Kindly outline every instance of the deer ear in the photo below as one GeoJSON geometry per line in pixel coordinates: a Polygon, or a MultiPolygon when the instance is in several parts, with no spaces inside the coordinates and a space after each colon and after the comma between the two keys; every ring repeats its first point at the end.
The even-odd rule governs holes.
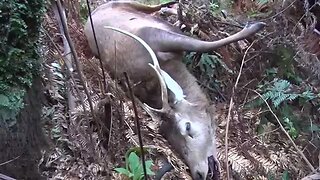
{"type": "Polygon", "coordinates": [[[183,90],[179,84],[171,77],[168,73],[161,69],[161,75],[163,78],[166,84],[168,89],[174,94],[174,102],[173,102],[174,104],[181,101],[186,100],[183,98],[187,97],[185,96],[183,90]]]}

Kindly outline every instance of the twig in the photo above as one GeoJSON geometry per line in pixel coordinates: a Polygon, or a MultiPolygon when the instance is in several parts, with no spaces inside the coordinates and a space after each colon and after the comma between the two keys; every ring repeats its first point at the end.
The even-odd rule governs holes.
{"type": "Polygon", "coordinates": [[[285,8],[279,12],[272,16],[267,18],[263,19],[264,20],[272,19],[281,14],[290,8],[297,0],[295,0],[291,3],[285,8]]]}
{"type": "Polygon", "coordinates": [[[246,26],[240,25],[239,25],[227,22],[219,21],[214,21],[215,23],[227,25],[239,28],[240,29],[242,29],[246,26]]]}
{"type": "Polygon", "coordinates": [[[91,26],[94,39],[97,50],[98,55],[99,59],[100,67],[102,71],[103,81],[104,85],[103,88],[104,86],[104,91],[102,92],[106,92],[107,90],[106,81],[106,77],[102,61],[100,58],[101,58],[100,52],[97,41],[95,30],[93,23],[91,14],[91,10],[89,2],[89,0],[86,0],[88,11],[88,16],[90,20],[90,24],[91,26]]]}
{"type": "MultiPolygon", "coordinates": [[[[71,74],[70,70],[71,71],[73,71],[72,62],[72,56],[70,48],[67,41],[65,37],[65,34],[62,26],[62,22],[58,10],[57,5],[54,3],[52,3],[53,9],[55,16],[56,20],[58,21],[58,25],[60,32],[59,37],[61,37],[63,42],[63,52],[64,50],[63,60],[66,67],[67,74],[66,83],[66,90],[68,105],[69,113],[71,114],[75,109],[75,98],[72,93],[71,90],[72,88],[71,83],[69,78],[71,74]]],[[[63,19],[65,19],[65,12],[63,9],[62,13],[63,15],[63,19]]],[[[52,41],[54,46],[56,46],[56,44],[55,44],[50,36],[48,36],[51,41],[52,41]]],[[[57,51],[60,52],[60,50],[57,51]]]]}
{"type": "Polygon", "coordinates": [[[197,81],[200,85],[211,91],[215,93],[216,91],[222,99],[224,101],[228,100],[226,98],[222,93],[217,87],[213,86],[213,88],[199,81],[197,81]]]}
{"type": "MultiPolygon", "coordinates": [[[[68,67],[67,69],[67,75],[70,76],[70,77],[72,81],[75,85],[74,87],[78,95],[79,95],[81,104],[83,109],[85,109],[85,105],[84,100],[81,95],[80,92],[81,94],[80,90],[76,84],[76,81],[72,73],[68,67]]],[[[59,48],[55,43],[52,38],[47,31],[47,30],[42,27],[43,32],[44,32],[51,42],[58,53],[60,59],[66,64],[66,60],[65,59],[66,57],[60,52],[59,48]]]]}
{"type": "Polygon", "coordinates": [[[147,180],[147,174],[145,161],[143,145],[141,133],[141,129],[138,115],[137,110],[136,104],[135,103],[135,99],[132,91],[130,82],[128,76],[126,72],[124,72],[124,74],[129,91],[131,100],[132,102],[134,113],[135,115],[136,129],[138,133],[139,144],[141,152],[142,163],[144,175],[144,179],[147,180]]]}
{"type": "Polygon", "coordinates": [[[0,163],[0,166],[2,166],[12,162],[21,157],[20,156],[20,155],[12,159],[2,163],[0,163]]]}
{"type": "MultiPolygon", "coordinates": [[[[68,29],[66,22],[65,17],[63,13],[63,9],[60,0],[55,0],[55,1],[58,11],[65,36],[68,43],[75,62],[77,71],[79,75],[80,81],[82,84],[86,95],[88,99],[90,110],[93,118],[95,122],[97,122],[93,111],[93,105],[91,97],[87,86],[86,86],[84,74],[83,76],[82,72],[82,68],[80,62],[79,64],[79,59],[75,50],[74,44],[73,44],[69,34],[68,29]]],[[[94,145],[92,137],[93,131],[90,127],[91,133],[89,136],[90,141],[92,145],[91,146],[92,149],[91,150],[93,154],[95,154],[94,145]]],[[[88,116],[85,106],[84,109],[84,113],[87,120],[89,123],[88,118],[89,120],[88,116]]],[[[82,103],[84,104],[84,101],[82,95],[79,93],[80,100],[83,101],[82,103]]]]}
{"type": "Polygon", "coordinates": [[[241,76],[242,71],[246,56],[249,50],[257,40],[256,40],[252,42],[245,52],[244,56],[243,57],[239,72],[234,86],[232,90],[232,93],[229,105],[229,108],[227,118],[226,130],[225,139],[225,155],[226,161],[227,179],[229,180],[230,178],[229,170],[228,155],[228,135],[230,120],[231,112],[233,105],[233,98],[235,93],[235,89],[236,89],[241,76]]]}
{"type": "MultiPolygon", "coordinates": [[[[86,2],[88,10],[88,16],[90,20],[90,24],[91,26],[94,39],[97,50],[100,67],[102,71],[103,83],[103,94],[106,94],[107,92],[107,88],[106,77],[102,61],[98,44],[96,36],[95,29],[93,23],[91,14],[91,10],[89,2],[89,0],[86,0],[86,2]]],[[[106,125],[109,131],[108,138],[109,136],[107,144],[109,145],[110,140],[111,136],[112,122],[112,118],[110,118],[109,121],[107,119],[106,125]]],[[[108,110],[112,111],[112,106],[108,106],[106,103],[104,107],[105,115],[107,118],[108,116],[107,110],[108,112],[108,110]]],[[[111,114],[113,113],[111,112],[110,112],[111,114]]]]}
{"type": "Polygon", "coordinates": [[[259,137],[264,136],[272,133],[277,131],[279,128],[276,128],[276,129],[266,132],[259,134],[256,136],[259,137]]]}
{"type": "Polygon", "coordinates": [[[281,123],[281,121],[279,119],[273,111],[268,103],[263,97],[260,93],[255,90],[251,89],[248,90],[252,91],[258,95],[264,102],[267,106],[269,110],[275,118],[277,121],[280,127],[280,128],[288,138],[293,145],[294,147],[304,160],[307,164],[312,172],[314,172],[316,170],[309,161],[303,153],[295,143],[288,133],[287,132],[281,123]]]}
{"type": "Polygon", "coordinates": [[[241,103],[242,108],[246,102],[246,101],[248,97],[249,91],[247,90],[245,97],[242,104],[241,103]]]}
{"type": "Polygon", "coordinates": [[[308,11],[303,14],[293,28],[292,33],[293,34],[294,34],[296,30],[298,25],[302,20],[303,18],[307,16],[307,14],[311,9],[317,5],[317,3],[316,3],[313,5],[309,8],[308,7],[308,11]]]}
{"type": "Polygon", "coordinates": [[[6,175],[0,173],[0,179],[3,180],[17,180],[13,178],[6,175]]]}
{"type": "Polygon", "coordinates": [[[182,10],[183,3],[182,5],[182,0],[178,0],[178,2],[179,2],[177,11],[178,15],[178,21],[180,22],[179,27],[180,29],[184,23],[183,15],[182,10]]]}
{"type": "Polygon", "coordinates": [[[61,2],[60,0],[55,0],[56,4],[57,4],[58,10],[61,20],[63,28],[65,35],[66,38],[70,47],[71,52],[73,56],[76,66],[77,70],[79,74],[80,81],[82,84],[85,92],[87,96],[90,108],[93,118],[95,118],[93,111],[93,105],[89,91],[87,86],[86,83],[84,75],[82,73],[82,67],[81,65],[75,49],[74,44],[73,44],[69,34],[67,25],[65,20],[63,17],[63,11],[62,7],[61,2]]]}
{"type": "Polygon", "coordinates": [[[112,106],[110,102],[110,100],[107,96],[108,100],[104,105],[105,117],[105,118],[107,122],[106,123],[106,127],[108,132],[107,135],[106,150],[110,149],[109,148],[109,144],[111,139],[112,131],[112,124],[113,120],[112,122],[113,117],[112,114],[112,106]]]}

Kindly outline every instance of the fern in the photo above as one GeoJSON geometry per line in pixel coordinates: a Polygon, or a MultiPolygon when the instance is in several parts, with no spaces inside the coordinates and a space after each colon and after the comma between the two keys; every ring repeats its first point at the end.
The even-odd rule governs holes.
{"type": "MultiPolygon", "coordinates": [[[[317,97],[317,95],[312,92],[308,90],[305,91],[301,93],[295,92],[292,91],[292,85],[289,81],[281,79],[275,79],[271,82],[261,86],[257,90],[264,93],[262,93],[262,98],[267,101],[271,101],[272,105],[276,108],[279,108],[283,102],[293,101],[299,98],[304,99],[302,100],[308,101],[313,99],[317,97]]],[[[250,107],[258,107],[264,104],[264,101],[259,98],[255,101],[248,106],[250,107]]]]}
{"type": "MultiPolygon", "coordinates": [[[[299,133],[300,126],[298,122],[302,116],[294,113],[293,104],[288,103],[290,102],[299,99],[297,106],[302,108],[308,101],[315,99],[319,96],[312,92],[307,88],[305,88],[291,84],[289,81],[275,78],[273,81],[265,83],[264,85],[260,85],[257,90],[262,93],[262,98],[257,98],[251,103],[247,105],[247,108],[251,108],[260,107],[267,108],[263,100],[269,101],[270,105],[274,112],[278,115],[286,129],[292,138],[298,137],[299,133]]],[[[263,116],[267,119],[268,115],[266,114],[263,116]]]]}
{"type": "MultiPolygon", "coordinates": [[[[289,93],[291,85],[287,80],[278,79],[274,79],[271,83],[271,86],[266,86],[268,87],[264,88],[264,85],[260,91],[266,92],[262,94],[263,99],[267,101],[268,100],[270,100],[275,108],[277,108],[281,105],[280,104],[286,101],[292,101],[299,97],[299,94],[293,93],[289,93]]],[[[260,102],[259,105],[261,105],[260,102]]]]}
{"type": "Polygon", "coordinates": [[[257,4],[261,6],[266,4],[270,1],[268,0],[258,0],[257,3],[257,4]]]}

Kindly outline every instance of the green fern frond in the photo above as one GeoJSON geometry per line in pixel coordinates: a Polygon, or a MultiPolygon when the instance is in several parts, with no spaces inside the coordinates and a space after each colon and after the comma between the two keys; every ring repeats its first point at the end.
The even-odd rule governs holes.
{"type": "MultiPolygon", "coordinates": [[[[301,96],[301,94],[293,93],[289,93],[289,91],[291,87],[292,86],[290,82],[286,80],[276,78],[271,82],[262,86],[259,87],[259,91],[265,92],[262,94],[262,98],[267,101],[271,101],[271,102],[275,108],[278,108],[281,104],[282,103],[286,101],[292,101],[301,96]]],[[[260,105],[262,104],[260,103],[255,102],[256,107],[260,105]]],[[[309,94],[305,94],[305,96],[309,96],[307,95],[313,96],[309,94]]]]}

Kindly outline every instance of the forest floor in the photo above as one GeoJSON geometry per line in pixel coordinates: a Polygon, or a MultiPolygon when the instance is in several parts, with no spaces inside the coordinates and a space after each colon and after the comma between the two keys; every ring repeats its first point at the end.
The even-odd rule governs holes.
{"type": "MultiPolygon", "coordinates": [[[[226,163],[225,146],[227,141],[229,171],[234,179],[300,179],[314,172],[319,167],[320,131],[319,101],[320,77],[320,35],[313,31],[315,25],[312,13],[303,11],[304,2],[296,1],[285,3],[267,1],[263,3],[246,0],[237,2],[227,9],[223,9],[218,5],[212,4],[211,9],[198,8],[190,2],[185,2],[182,7],[183,13],[188,15],[179,18],[185,26],[185,33],[193,34],[204,40],[213,40],[225,37],[239,31],[246,21],[261,21],[267,23],[267,27],[252,38],[228,45],[210,54],[188,53],[185,62],[189,69],[197,78],[208,96],[216,107],[216,113],[218,157],[222,167],[221,178],[226,179],[226,163]],[[260,93],[267,101],[260,101],[260,93]]],[[[45,108],[43,117],[46,121],[46,132],[51,140],[51,148],[43,153],[43,158],[39,166],[44,176],[50,179],[126,179],[113,170],[117,167],[125,167],[125,152],[139,145],[134,123],[135,117],[131,101],[114,81],[107,75],[107,93],[104,93],[102,75],[98,59],[92,57],[83,32],[83,25],[86,9],[84,4],[66,1],[65,6],[68,11],[68,28],[80,60],[93,105],[93,117],[90,111],[87,98],[84,99],[86,112],[82,108],[80,95],[84,95],[84,89],[79,78],[79,73],[74,72],[71,79],[63,69],[66,64],[64,60],[67,56],[55,14],[50,8],[44,22],[44,41],[49,48],[45,58],[45,80],[49,103],[45,108]],[[76,101],[75,111],[69,114],[68,99],[72,96],[76,101]]],[[[141,129],[144,145],[149,149],[145,159],[152,159],[154,165],[151,170],[156,171],[168,160],[176,169],[166,174],[165,179],[190,179],[187,166],[183,163],[167,142],[158,132],[158,121],[152,120],[142,108],[138,106],[138,115],[142,125],[141,129]]],[[[173,23],[177,22],[178,17],[174,16],[166,19],[173,23]]],[[[102,2],[98,1],[92,4],[92,9],[102,2]]]]}

